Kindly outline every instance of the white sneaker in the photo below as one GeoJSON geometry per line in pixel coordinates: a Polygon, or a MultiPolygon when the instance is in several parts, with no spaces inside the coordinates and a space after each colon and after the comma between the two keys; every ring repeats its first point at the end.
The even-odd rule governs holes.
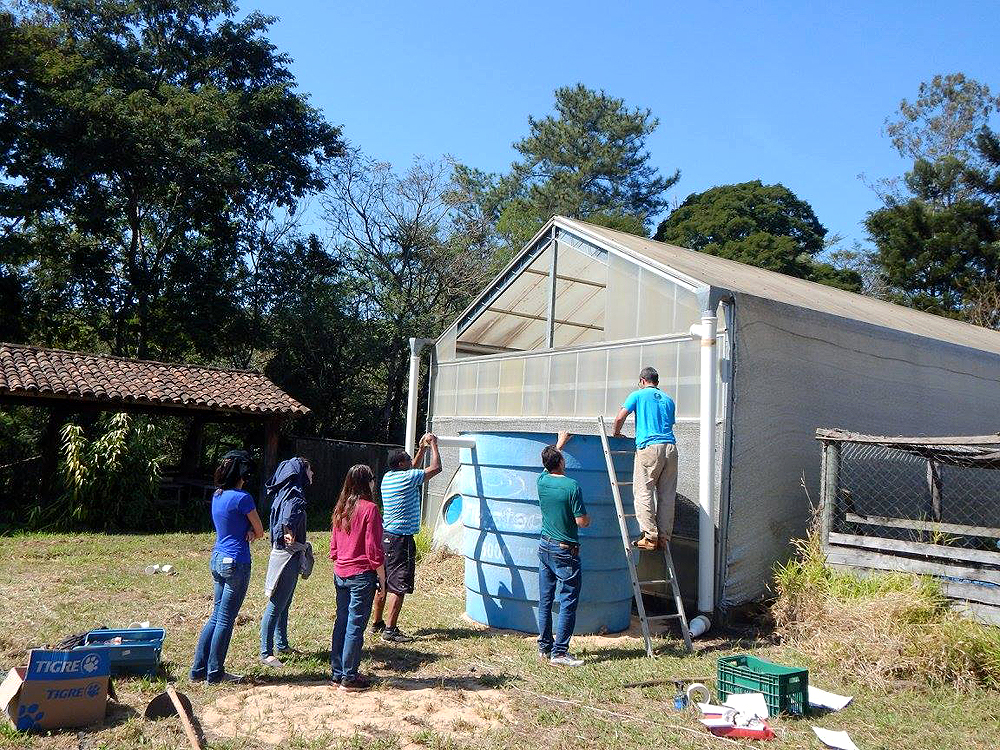
{"type": "Polygon", "coordinates": [[[554,666],[575,667],[579,667],[584,664],[583,660],[575,657],[568,653],[551,657],[549,663],[554,666]]]}
{"type": "Polygon", "coordinates": [[[269,655],[269,656],[261,658],[261,663],[266,666],[271,668],[278,669],[282,668],[284,665],[282,661],[273,655],[269,655]]]}

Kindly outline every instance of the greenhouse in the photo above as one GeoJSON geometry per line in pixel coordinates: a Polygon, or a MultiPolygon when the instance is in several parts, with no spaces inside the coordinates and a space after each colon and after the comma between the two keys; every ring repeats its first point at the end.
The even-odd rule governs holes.
{"type": "MultiPolygon", "coordinates": [[[[789,556],[789,540],[804,533],[810,518],[810,500],[818,497],[820,454],[814,430],[833,426],[878,434],[952,434],[996,432],[1000,401],[1000,333],[915,311],[882,301],[575,220],[555,216],[431,346],[428,427],[443,435],[489,432],[596,434],[598,416],[613,418],[645,365],[660,372],[660,387],[676,400],[680,467],[677,518],[672,546],[685,594],[701,611],[728,610],[765,593],[773,565],[789,556]]],[[[458,492],[459,453],[447,450],[444,473],[431,484],[424,513],[441,542],[459,548],[457,514],[447,508],[458,492]]],[[[414,361],[419,361],[421,342],[414,339],[414,361]]],[[[409,441],[418,428],[410,419],[409,441]]]]}

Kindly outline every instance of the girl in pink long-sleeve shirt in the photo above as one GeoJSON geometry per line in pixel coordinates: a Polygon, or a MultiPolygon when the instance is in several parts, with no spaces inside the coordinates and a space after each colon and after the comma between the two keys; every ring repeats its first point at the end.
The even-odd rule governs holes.
{"type": "Polygon", "coordinates": [[[361,464],[352,467],[348,472],[332,516],[330,558],[335,561],[335,576],[337,613],[332,635],[331,654],[332,679],[345,691],[354,692],[369,689],[370,683],[358,675],[364,631],[367,626],[377,588],[385,586],[385,575],[381,515],[373,500],[374,476],[369,466],[361,464]]]}

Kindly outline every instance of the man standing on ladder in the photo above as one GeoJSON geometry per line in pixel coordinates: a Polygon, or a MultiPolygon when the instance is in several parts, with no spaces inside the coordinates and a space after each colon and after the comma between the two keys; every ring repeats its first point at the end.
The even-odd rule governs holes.
{"type": "Polygon", "coordinates": [[[542,524],[538,553],[539,559],[539,604],[537,617],[539,657],[554,666],[579,667],[584,662],[568,653],[568,647],[575,625],[576,611],[582,586],[578,529],[589,526],[590,520],[583,502],[582,492],[578,483],[565,475],[565,459],[561,451],[570,437],[569,433],[561,432],[555,445],[546,446],[540,455],[544,470],[538,477],[537,488],[542,524]],[[554,635],[551,609],[557,594],[558,587],[559,612],[554,635]]]}
{"type": "Polygon", "coordinates": [[[633,545],[640,550],[666,549],[673,531],[678,469],[678,456],[673,428],[675,420],[675,405],[673,399],[658,389],[658,373],[653,367],[645,367],[639,374],[639,389],[631,393],[625,401],[614,422],[614,437],[622,437],[621,430],[630,413],[635,413],[635,441],[636,449],[633,471],[633,493],[635,512],[642,535],[633,545]]]}

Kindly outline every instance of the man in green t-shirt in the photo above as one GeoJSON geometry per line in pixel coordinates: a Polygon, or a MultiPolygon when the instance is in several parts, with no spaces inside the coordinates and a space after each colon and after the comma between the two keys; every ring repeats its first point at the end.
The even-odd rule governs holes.
{"type": "Polygon", "coordinates": [[[539,547],[539,604],[538,608],[539,656],[555,666],[581,666],[584,662],[568,653],[569,642],[575,626],[576,612],[582,582],[579,555],[578,527],[587,527],[590,523],[579,484],[565,475],[565,459],[561,451],[571,436],[566,432],[561,432],[555,445],[546,446],[540,455],[544,469],[536,482],[542,521],[541,535],[539,547]],[[557,596],[560,607],[554,636],[552,625],[552,605],[557,596]]]}

